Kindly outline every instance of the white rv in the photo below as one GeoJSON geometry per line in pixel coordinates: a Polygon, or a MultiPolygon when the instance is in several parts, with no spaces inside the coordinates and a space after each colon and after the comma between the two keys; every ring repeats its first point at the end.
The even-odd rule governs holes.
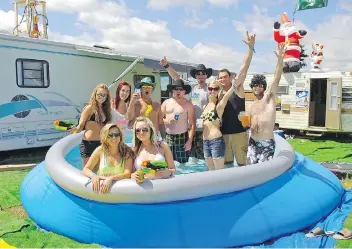
{"type": "MultiPolygon", "coordinates": [[[[277,114],[276,121],[282,129],[298,130],[310,135],[314,135],[318,136],[328,132],[339,133],[352,133],[352,72],[344,72],[338,71],[336,72],[309,72],[287,73],[282,75],[278,90],[277,105],[277,114]]],[[[254,95],[249,87],[253,74],[249,74],[246,79],[244,86],[246,91],[246,105],[249,106],[254,99],[254,95]]],[[[268,85],[273,81],[274,73],[266,74],[268,85]]]]}
{"type": "MultiPolygon", "coordinates": [[[[91,47],[77,47],[76,45],[9,35],[0,34],[0,76],[1,87],[0,96],[0,151],[37,147],[49,146],[68,133],[54,129],[53,122],[57,120],[71,120],[76,122],[83,107],[88,103],[91,93],[97,84],[102,83],[109,85],[127,68],[135,61],[136,57],[123,56],[110,50],[91,47]]],[[[157,84],[156,89],[153,94],[153,99],[161,101],[160,82],[160,71],[145,67],[142,59],[123,80],[134,84],[146,75],[154,78],[157,84]]],[[[111,95],[115,97],[116,85],[111,88],[111,95]]]]}

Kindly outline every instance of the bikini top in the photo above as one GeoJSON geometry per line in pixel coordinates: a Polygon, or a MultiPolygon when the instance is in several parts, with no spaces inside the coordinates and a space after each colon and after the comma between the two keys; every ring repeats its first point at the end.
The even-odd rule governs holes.
{"type": "MultiPolygon", "coordinates": [[[[136,160],[135,158],[134,166],[136,170],[142,169],[142,166],[141,165],[143,161],[141,160],[140,156],[137,156],[136,160]]],[[[165,160],[165,158],[159,151],[158,146],[155,145],[156,149],[157,149],[157,153],[154,158],[155,159],[150,159],[153,160],[165,160]]]]}
{"type": "Polygon", "coordinates": [[[200,117],[204,121],[208,121],[212,122],[217,121],[221,121],[216,110],[216,108],[218,101],[217,101],[213,110],[207,112],[203,112],[200,117]]]}
{"type": "Polygon", "coordinates": [[[121,162],[115,163],[115,164],[111,166],[108,164],[106,155],[103,153],[101,160],[100,159],[99,169],[97,173],[97,175],[102,176],[115,175],[120,174],[124,172],[124,161],[122,160],[119,161],[121,162]]]}

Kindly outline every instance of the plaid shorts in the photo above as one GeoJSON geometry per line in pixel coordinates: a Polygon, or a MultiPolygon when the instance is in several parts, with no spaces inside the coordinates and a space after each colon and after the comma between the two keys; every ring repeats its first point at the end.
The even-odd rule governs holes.
{"type": "Polygon", "coordinates": [[[184,149],[185,144],[188,140],[189,136],[187,130],[187,132],[180,134],[166,134],[166,142],[170,148],[172,152],[174,160],[179,162],[180,163],[184,163],[188,162],[190,155],[191,151],[185,151],[185,147],[184,149]]]}
{"type": "Polygon", "coordinates": [[[194,157],[198,159],[204,160],[203,142],[203,132],[201,131],[195,131],[195,134],[193,138],[192,145],[191,153],[192,157],[194,157]]]}

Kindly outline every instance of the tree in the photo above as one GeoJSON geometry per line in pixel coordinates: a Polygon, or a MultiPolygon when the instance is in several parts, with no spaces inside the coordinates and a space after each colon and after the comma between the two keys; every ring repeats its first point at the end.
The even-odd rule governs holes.
{"type": "Polygon", "coordinates": [[[306,54],[306,50],[304,49],[304,45],[300,45],[301,49],[300,58],[300,64],[302,69],[303,67],[307,66],[306,61],[305,63],[305,58],[309,56],[306,54]]]}

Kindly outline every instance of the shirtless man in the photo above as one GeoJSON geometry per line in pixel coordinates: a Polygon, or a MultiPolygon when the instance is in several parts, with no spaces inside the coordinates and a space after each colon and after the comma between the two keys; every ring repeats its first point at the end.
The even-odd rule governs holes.
{"type": "Polygon", "coordinates": [[[256,98],[250,109],[250,117],[251,122],[250,127],[251,135],[249,140],[249,144],[247,156],[247,164],[255,164],[261,162],[267,161],[273,158],[275,150],[275,143],[273,131],[276,118],[276,92],[281,78],[283,67],[283,59],[285,52],[285,43],[278,44],[278,49],[275,53],[278,59],[273,83],[267,88],[267,83],[264,75],[253,75],[250,86],[256,98]]]}
{"type": "Polygon", "coordinates": [[[185,85],[182,79],[177,79],[173,85],[168,85],[168,91],[173,92],[173,97],[164,101],[161,108],[163,114],[166,131],[166,142],[172,151],[174,160],[180,163],[184,163],[188,162],[190,155],[190,151],[192,147],[192,143],[195,131],[195,126],[194,107],[192,103],[183,96],[191,91],[191,85],[185,85]],[[187,128],[190,126],[190,129],[187,128]]]}
{"type": "Polygon", "coordinates": [[[165,138],[165,128],[160,104],[156,102],[153,102],[151,98],[153,91],[155,87],[155,82],[152,82],[151,77],[145,77],[140,82],[135,85],[135,89],[141,89],[141,93],[135,93],[132,95],[130,103],[131,107],[127,111],[126,116],[129,121],[129,127],[131,128],[135,120],[138,116],[142,116],[147,117],[152,121],[158,135],[159,130],[162,138],[165,138]]]}
{"type": "MultiPolygon", "coordinates": [[[[191,85],[191,101],[194,106],[196,125],[195,130],[195,134],[193,138],[192,153],[192,162],[195,163],[199,158],[204,160],[203,141],[203,133],[202,126],[203,122],[200,118],[204,107],[209,103],[208,95],[208,91],[206,81],[207,78],[211,77],[213,72],[212,68],[206,68],[204,64],[199,64],[197,67],[190,70],[190,74],[193,78],[197,80],[196,84],[191,85]]],[[[174,80],[181,79],[177,72],[169,65],[167,60],[165,56],[160,60],[160,65],[167,69],[168,73],[174,80]]]]}

